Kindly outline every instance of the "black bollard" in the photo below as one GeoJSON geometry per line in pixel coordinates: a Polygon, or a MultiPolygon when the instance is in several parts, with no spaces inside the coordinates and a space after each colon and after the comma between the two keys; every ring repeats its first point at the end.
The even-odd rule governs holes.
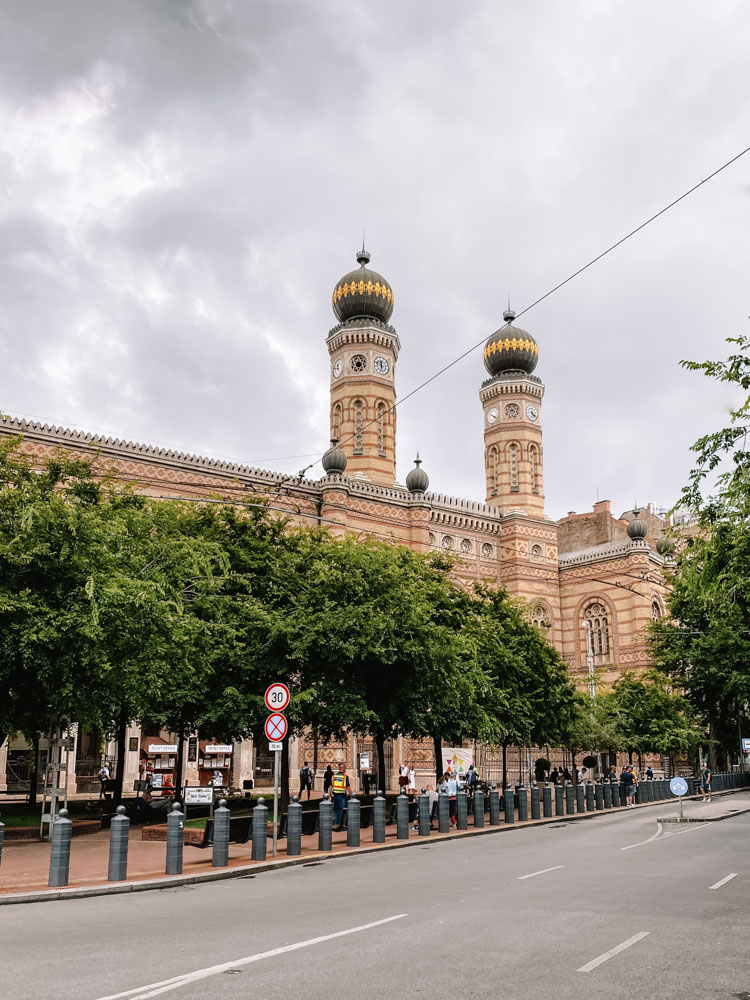
{"type": "Polygon", "coordinates": [[[597,783],[594,788],[595,800],[595,807],[598,812],[604,809],[604,787],[601,783],[597,783]]]}
{"type": "Polygon", "coordinates": [[[611,782],[607,780],[603,786],[604,808],[609,809],[613,807],[613,803],[612,790],[613,786],[611,782]]]}
{"type": "Polygon", "coordinates": [[[112,819],[110,829],[109,860],[108,869],[108,881],[120,881],[127,879],[127,867],[128,839],[130,820],[125,814],[126,810],[123,805],[119,805],[116,810],[116,814],[112,819]]]}
{"type": "Polygon", "coordinates": [[[500,797],[495,783],[491,787],[489,797],[490,826],[498,826],[500,823],[500,797]]]}
{"type": "Polygon", "coordinates": [[[360,828],[361,810],[360,801],[354,796],[348,799],[347,808],[347,847],[360,847],[360,828]]]}
{"type": "Polygon", "coordinates": [[[564,800],[565,796],[564,787],[558,784],[559,785],[555,785],[555,815],[560,816],[564,815],[564,800]]]}
{"type": "Polygon", "coordinates": [[[585,811],[585,788],[583,784],[579,782],[575,787],[577,812],[581,813],[585,811]]]}
{"type": "Polygon", "coordinates": [[[386,800],[382,791],[378,791],[373,801],[373,843],[384,843],[386,839],[385,826],[385,820],[386,800]]]}
{"type": "Polygon", "coordinates": [[[593,812],[595,809],[595,797],[593,784],[589,781],[585,787],[586,811],[593,812]]]}
{"type": "Polygon", "coordinates": [[[627,806],[627,790],[625,784],[621,783],[619,786],[619,804],[622,808],[627,806]]]}
{"type": "Polygon", "coordinates": [[[48,885],[52,887],[62,887],[68,884],[72,827],[72,823],[68,818],[68,812],[65,808],[58,812],[58,817],[52,825],[50,863],[48,885]]]}
{"type": "Polygon", "coordinates": [[[514,792],[512,787],[509,786],[504,789],[504,819],[506,824],[513,824],[515,821],[514,792]]]}
{"type": "Polygon", "coordinates": [[[396,817],[397,839],[402,840],[408,840],[409,836],[409,802],[404,788],[396,799],[396,817]]]}
{"type": "Polygon", "coordinates": [[[230,811],[227,807],[226,800],[222,798],[214,812],[212,855],[212,867],[227,867],[229,859],[230,811]]]}
{"type": "Polygon", "coordinates": [[[481,788],[477,788],[474,794],[473,811],[475,828],[483,828],[484,826],[485,813],[484,806],[484,794],[481,788]]]}
{"type": "Polygon", "coordinates": [[[253,811],[252,837],[251,850],[251,860],[262,861],[266,861],[267,849],[267,833],[268,809],[265,805],[265,798],[259,797],[253,811]]]}
{"type": "Polygon", "coordinates": [[[468,809],[466,791],[458,789],[456,800],[457,830],[468,830],[468,809]]]}
{"type": "Polygon", "coordinates": [[[302,805],[297,796],[294,797],[288,808],[287,817],[287,856],[301,856],[302,821],[302,805]]]}
{"type": "Polygon", "coordinates": [[[552,789],[546,782],[542,790],[542,806],[543,816],[546,818],[552,817],[552,789]]]}
{"type": "Polygon", "coordinates": [[[565,786],[565,810],[567,815],[575,813],[575,790],[573,784],[570,783],[565,786]]]}
{"type": "Polygon", "coordinates": [[[438,833],[448,833],[450,829],[450,797],[446,792],[440,791],[438,797],[438,833]]]}
{"type": "Polygon", "coordinates": [[[528,821],[528,796],[525,786],[521,785],[518,789],[518,816],[519,822],[524,822],[528,821]]]}
{"type": "Polygon", "coordinates": [[[319,813],[318,850],[323,851],[332,851],[332,833],[333,811],[333,805],[331,801],[327,799],[323,799],[319,805],[319,813]]]}
{"type": "Polygon", "coordinates": [[[540,792],[536,781],[531,787],[530,793],[531,811],[531,816],[532,820],[540,819],[540,792]]]}
{"type": "Polygon", "coordinates": [[[424,788],[418,798],[418,833],[420,837],[429,836],[431,829],[431,812],[430,799],[424,788]]]}
{"type": "Polygon", "coordinates": [[[183,865],[184,821],[185,817],[180,808],[179,801],[174,801],[170,812],[167,817],[167,841],[165,873],[169,875],[181,874],[183,865]]]}

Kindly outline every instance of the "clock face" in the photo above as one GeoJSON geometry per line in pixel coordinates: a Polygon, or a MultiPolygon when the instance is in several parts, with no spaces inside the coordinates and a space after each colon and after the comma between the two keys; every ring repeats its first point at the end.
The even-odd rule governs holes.
{"type": "Polygon", "coordinates": [[[526,415],[530,421],[536,421],[538,417],[538,410],[533,405],[529,404],[526,408],[526,415]]]}
{"type": "Polygon", "coordinates": [[[514,403],[511,403],[505,406],[505,414],[508,419],[517,419],[519,415],[519,409],[518,405],[514,403]]]}
{"type": "Polygon", "coordinates": [[[374,359],[374,368],[377,373],[381,375],[387,375],[390,369],[390,365],[387,359],[381,356],[379,356],[374,359]]]}
{"type": "Polygon", "coordinates": [[[498,417],[498,410],[496,407],[492,407],[487,414],[487,423],[491,425],[495,423],[498,417]]]}
{"type": "Polygon", "coordinates": [[[343,364],[340,359],[335,362],[333,366],[332,371],[334,378],[339,378],[343,371],[343,364]]]}

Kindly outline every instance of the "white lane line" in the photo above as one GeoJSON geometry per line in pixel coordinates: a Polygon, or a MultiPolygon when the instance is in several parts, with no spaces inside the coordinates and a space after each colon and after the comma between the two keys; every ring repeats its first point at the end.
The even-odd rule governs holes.
{"type": "Polygon", "coordinates": [[[386,918],[325,935],[283,946],[228,962],[187,973],[157,982],[99,998],[99,1000],[119,1000],[128,996],[133,1000],[147,1000],[180,987],[217,974],[229,969],[236,968],[335,939],[353,934],[386,924],[403,918],[408,915],[403,913],[386,918]]]}
{"type": "Polygon", "coordinates": [[[625,851],[642,845],[650,842],[659,837],[662,831],[662,824],[657,821],[657,830],[652,836],[645,840],[638,843],[621,848],[620,850],[625,851]]]}
{"type": "Polygon", "coordinates": [[[709,887],[710,890],[714,890],[718,889],[725,884],[730,881],[734,878],[737,877],[738,873],[731,873],[719,881],[709,887]]]}
{"type": "Polygon", "coordinates": [[[614,956],[630,947],[650,934],[650,932],[639,932],[630,938],[599,956],[583,966],[576,970],[577,972],[588,973],[614,956]]]}
{"type": "Polygon", "coordinates": [[[646,840],[620,849],[621,850],[627,850],[656,841],[661,842],[689,833],[693,833],[707,829],[712,825],[709,823],[700,823],[691,828],[671,834],[667,834],[659,837],[659,831],[646,840]]]}
{"type": "Polygon", "coordinates": [[[517,877],[517,880],[522,880],[526,879],[542,874],[552,871],[560,869],[564,867],[563,865],[558,865],[545,869],[534,872],[523,876],[517,877]]]}

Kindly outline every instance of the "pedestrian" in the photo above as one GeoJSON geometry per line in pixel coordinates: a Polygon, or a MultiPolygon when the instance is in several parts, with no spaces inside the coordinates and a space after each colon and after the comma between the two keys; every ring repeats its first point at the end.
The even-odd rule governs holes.
{"type": "MultiPolygon", "coordinates": [[[[428,815],[430,818],[430,827],[432,830],[432,817],[433,809],[437,809],[438,795],[432,784],[427,784],[422,793],[428,797],[428,815]]],[[[418,804],[417,817],[413,827],[414,831],[419,829],[419,808],[421,805],[422,796],[420,795],[418,799],[418,804]]]]}
{"type": "Polygon", "coordinates": [[[618,783],[618,779],[615,765],[611,765],[609,771],[608,779],[610,783],[614,784],[618,783]]]}
{"type": "Polygon", "coordinates": [[[550,774],[550,780],[553,785],[557,785],[559,773],[558,772],[558,768],[555,766],[550,774]]]}
{"type": "Polygon", "coordinates": [[[708,763],[706,763],[701,771],[701,781],[700,786],[702,794],[702,801],[711,801],[711,782],[712,774],[708,763]]]}
{"type": "Polygon", "coordinates": [[[633,777],[633,804],[635,804],[637,788],[639,783],[639,777],[637,772],[632,764],[629,769],[633,777]]]}
{"type": "Polygon", "coordinates": [[[300,784],[300,801],[302,798],[303,792],[307,789],[307,798],[310,799],[313,782],[313,772],[308,762],[304,762],[299,772],[300,784]]]}
{"type": "Polygon", "coordinates": [[[350,794],[350,781],[344,770],[342,765],[338,765],[336,772],[332,774],[331,789],[331,795],[334,806],[334,824],[333,829],[339,831],[341,827],[343,812],[347,804],[347,799],[350,794]]]}
{"type": "Polygon", "coordinates": [[[654,779],[654,774],[652,769],[650,765],[649,765],[646,770],[645,774],[646,778],[646,780],[653,781],[654,779]]]}
{"type": "Polygon", "coordinates": [[[104,761],[98,773],[98,776],[100,780],[100,794],[99,799],[101,800],[105,795],[108,790],[108,782],[110,779],[110,769],[108,764],[104,761]]]}
{"type": "Polygon", "coordinates": [[[579,784],[583,782],[584,776],[583,769],[579,767],[576,771],[576,782],[579,784]]]}
{"type": "Polygon", "coordinates": [[[330,790],[333,777],[333,769],[329,763],[324,773],[324,780],[323,789],[324,797],[328,797],[330,790]]]}
{"type": "Polygon", "coordinates": [[[408,782],[407,789],[409,794],[413,794],[415,791],[415,773],[413,767],[410,766],[408,772],[408,782]]]}
{"type": "Polygon", "coordinates": [[[623,765],[622,771],[620,775],[620,783],[622,787],[628,809],[633,807],[632,801],[634,785],[634,777],[627,765],[623,765]]]}
{"type": "Polygon", "coordinates": [[[371,777],[369,771],[364,771],[362,774],[362,782],[363,792],[365,796],[369,796],[370,792],[371,777]]]}
{"type": "Polygon", "coordinates": [[[398,777],[399,791],[405,790],[409,780],[409,768],[406,764],[402,763],[399,767],[398,777]]]}
{"type": "Polygon", "coordinates": [[[562,774],[563,778],[566,783],[571,783],[572,779],[571,773],[567,767],[564,767],[562,774]]]}
{"type": "Polygon", "coordinates": [[[444,776],[445,790],[449,797],[449,807],[450,825],[453,826],[457,824],[457,798],[458,784],[456,779],[450,771],[444,776]]]}

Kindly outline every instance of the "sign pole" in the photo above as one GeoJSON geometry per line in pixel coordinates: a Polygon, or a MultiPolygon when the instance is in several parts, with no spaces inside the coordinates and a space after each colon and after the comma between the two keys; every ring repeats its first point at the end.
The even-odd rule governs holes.
{"type": "Polygon", "coordinates": [[[279,770],[280,750],[274,750],[274,789],[273,812],[273,845],[272,852],[274,858],[277,854],[278,809],[279,781],[279,770]]]}

